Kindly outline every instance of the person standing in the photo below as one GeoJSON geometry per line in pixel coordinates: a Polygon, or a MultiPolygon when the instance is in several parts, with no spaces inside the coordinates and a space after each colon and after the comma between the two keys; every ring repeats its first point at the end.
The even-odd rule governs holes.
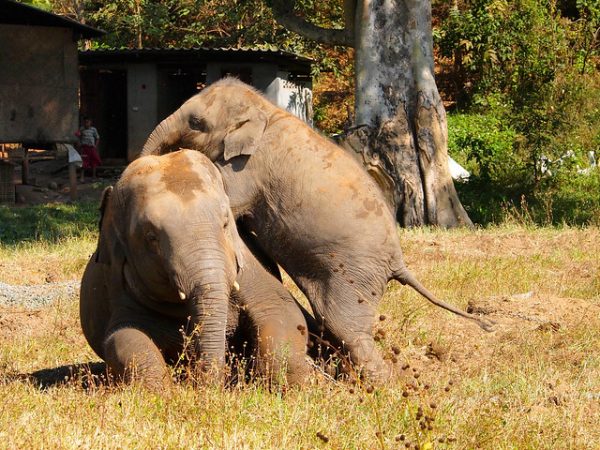
{"type": "Polygon", "coordinates": [[[80,146],[79,150],[81,154],[83,163],[81,181],[83,181],[84,172],[87,168],[92,170],[92,177],[96,179],[96,168],[102,163],[97,150],[100,140],[99,134],[96,128],[92,126],[92,121],[89,117],[84,117],[84,125],[80,128],[76,134],[79,138],[80,142],[80,146]]]}

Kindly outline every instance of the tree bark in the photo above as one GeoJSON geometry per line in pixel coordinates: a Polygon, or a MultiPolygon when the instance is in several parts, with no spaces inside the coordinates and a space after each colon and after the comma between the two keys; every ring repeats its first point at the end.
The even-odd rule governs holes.
{"type": "MultiPolygon", "coordinates": [[[[458,198],[448,167],[446,114],[434,78],[430,1],[412,0],[345,0],[346,12],[353,11],[354,27],[347,21],[346,30],[336,30],[352,42],[355,48],[356,95],[355,112],[355,124],[341,139],[341,144],[358,158],[378,182],[402,226],[408,227],[430,224],[444,227],[471,226],[472,223],[458,198]]],[[[284,10],[281,0],[272,1],[277,19],[292,14],[294,2],[287,1],[284,10]]],[[[303,34],[302,19],[295,19],[293,31],[303,34]]]]}

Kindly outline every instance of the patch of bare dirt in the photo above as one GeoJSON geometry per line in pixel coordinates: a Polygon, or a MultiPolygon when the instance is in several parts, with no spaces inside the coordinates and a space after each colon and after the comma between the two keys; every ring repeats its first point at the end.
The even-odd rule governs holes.
{"type": "Polygon", "coordinates": [[[0,307],[0,341],[8,339],[16,333],[30,337],[42,335],[48,331],[47,326],[43,323],[47,315],[41,310],[35,310],[20,308],[12,308],[0,307]]]}
{"type": "MultiPolygon", "coordinates": [[[[414,366],[423,368],[450,363],[456,365],[462,372],[477,370],[493,358],[498,357],[505,345],[512,347],[512,352],[516,348],[527,348],[528,342],[536,342],[542,334],[550,333],[556,336],[555,346],[560,346],[561,334],[574,330],[589,327],[600,330],[600,305],[581,299],[538,295],[532,292],[522,294],[484,299],[472,300],[469,304],[468,311],[494,322],[494,330],[488,333],[483,331],[470,321],[448,316],[448,320],[441,319],[429,324],[433,335],[444,336],[440,341],[431,341],[421,348],[417,348],[408,356],[414,366]]],[[[574,352],[567,356],[574,358],[574,364],[578,356],[574,352]]],[[[540,353],[549,349],[539,348],[540,353]]]]}
{"type": "MultiPolygon", "coordinates": [[[[72,201],[68,169],[68,163],[66,153],[53,151],[34,151],[30,164],[28,185],[21,184],[22,175],[20,166],[16,166],[14,174],[16,205],[34,205],[48,203],[62,203],[72,201]]],[[[105,186],[114,183],[123,169],[119,167],[99,167],[96,179],[92,179],[88,172],[84,177],[84,182],[81,181],[80,170],[77,171],[77,201],[98,201],[101,193],[105,186]]]]}

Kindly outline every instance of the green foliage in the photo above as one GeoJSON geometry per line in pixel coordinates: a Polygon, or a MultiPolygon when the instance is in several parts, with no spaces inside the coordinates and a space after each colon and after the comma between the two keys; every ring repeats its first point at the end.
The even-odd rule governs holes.
{"type": "MultiPolygon", "coordinates": [[[[188,47],[201,46],[230,47],[250,46],[275,47],[313,57],[317,60],[317,74],[319,69],[339,71],[340,67],[336,58],[328,55],[325,48],[288,31],[277,23],[267,2],[260,0],[113,0],[108,1],[90,0],[36,0],[48,3],[54,12],[67,15],[107,31],[107,35],[99,40],[92,42],[92,48],[188,47]]],[[[319,26],[336,27],[342,25],[342,1],[316,2],[309,0],[302,0],[295,3],[300,14],[319,26]]]]}
{"type": "Polygon", "coordinates": [[[520,161],[514,151],[516,133],[513,129],[505,127],[501,119],[493,114],[459,114],[449,115],[448,120],[449,135],[448,145],[450,153],[457,156],[456,159],[463,164],[471,173],[485,181],[497,180],[507,175],[509,167],[516,174],[523,171],[525,167],[519,167],[520,161]]]}
{"type": "Polygon", "coordinates": [[[530,95],[536,95],[535,88],[551,81],[558,70],[567,62],[570,42],[566,37],[567,29],[563,25],[554,4],[539,0],[518,0],[511,2],[504,0],[471,0],[464,2],[463,8],[454,8],[450,10],[448,19],[442,24],[437,42],[443,56],[454,58],[461,73],[461,77],[474,83],[473,93],[487,93],[491,91],[508,93],[514,102],[526,102],[530,95]]]}
{"type": "Polygon", "coordinates": [[[576,7],[580,17],[576,24],[577,28],[576,36],[579,41],[577,46],[578,50],[577,55],[578,56],[577,63],[580,68],[582,74],[587,72],[591,74],[594,70],[593,65],[588,64],[591,58],[600,54],[600,2],[597,0],[576,0],[576,7]]]}
{"type": "Polygon", "coordinates": [[[90,23],[109,32],[99,45],[110,48],[159,47],[226,46],[251,45],[257,43],[272,43],[287,33],[276,25],[269,8],[262,2],[253,1],[249,2],[234,0],[215,1],[187,0],[113,0],[108,2],[90,2],[85,11],[90,23]]]}
{"type": "Polygon", "coordinates": [[[62,204],[50,204],[15,208],[15,207],[0,206],[0,243],[7,245],[12,245],[26,241],[45,241],[51,243],[57,242],[65,238],[87,236],[97,232],[99,215],[97,201],[88,203],[62,204]]]}
{"type": "Polygon", "coordinates": [[[525,214],[535,223],[552,224],[562,223],[573,224],[599,223],[600,207],[599,170],[590,166],[588,152],[599,153],[600,145],[600,85],[587,84],[585,88],[573,82],[561,81],[561,89],[554,88],[561,95],[553,95],[538,104],[526,105],[519,111],[499,104],[493,96],[468,113],[453,113],[448,115],[449,141],[449,152],[472,173],[471,181],[457,186],[461,200],[473,221],[484,224],[501,221],[513,214],[525,214]]]}
{"type": "Polygon", "coordinates": [[[42,9],[48,11],[52,11],[52,4],[51,0],[22,0],[21,2],[37,8],[42,9]]]}
{"type": "Polygon", "coordinates": [[[459,183],[456,187],[462,202],[472,220],[477,223],[484,224],[502,221],[504,212],[504,204],[517,204],[525,188],[527,168],[514,151],[517,135],[516,131],[504,126],[500,114],[457,113],[448,115],[448,149],[453,158],[471,172],[469,183],[459,183]]]}
{"type": "Polygon", "coordinates": [[[534,219],[539,223],[545,223],[587,224],[600,225],[600,168],[595,169],[586,174],[577,174],[560,172],[556,179],[548,179],[548,185],[544,191],[544,197],[539,198],[539,211],[534,219]]]}
{"type": "Polygon", "coordinates": [[[600,153],[600,77],[596,69],[600,64],[597,42],[593,36],[600,25],[599,3],[595,1],[577,1],[568,9],[565,2],[534,0],[468,0],[455,3],[435,34],[441,55],[451,59],[455,77],[467,92],[456,93],[459,105],[467,114],[451,115],[449,121],[449,150],[465,163],[474,175],[470,183],[459,187],[461,198],[474,220],[485,223],[506,217],[508,205],[538,222],[579,224],[596,221],[600,198],[595,186],[594,172],[588,169],[588,152],[600,153]],[[587,168],[589,174],[581,177],[578,172],[587,168]]]}

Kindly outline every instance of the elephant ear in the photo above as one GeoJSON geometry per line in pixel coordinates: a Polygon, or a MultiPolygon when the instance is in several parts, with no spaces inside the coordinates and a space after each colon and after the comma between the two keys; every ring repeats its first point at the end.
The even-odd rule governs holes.
{"type": "Polygon", "coordinates": [[[231,211],[229,211],[229,228],[231,236],[234,249],[237,267],[237,273],[244,267],[245,263],[245,259],[244,252],[246,247],[238,232],[236,222],[234,217],[231,211]]]}
{"type": "Polygon", "coordinates": [[[267,117],[262,111],[256,110],[252,110],[244,117],[236,121],[236,123],[226,134],[224,140],[224,160],[228,161],[232,158],[242,155],[252,155],[256,150],[263,136],[267,123],[267,117]]]}
{"type": "Polygon", "coordinates": [[[123,253],[119,251],[120,245],[114,222],[113,187],[109,186],[103,191],[100,206],[100,212],[101,216],[99,222],[100,234],[97,248],[95,261],[104,264],[111,264],[112,259],[117,254],[123,253]]]}

